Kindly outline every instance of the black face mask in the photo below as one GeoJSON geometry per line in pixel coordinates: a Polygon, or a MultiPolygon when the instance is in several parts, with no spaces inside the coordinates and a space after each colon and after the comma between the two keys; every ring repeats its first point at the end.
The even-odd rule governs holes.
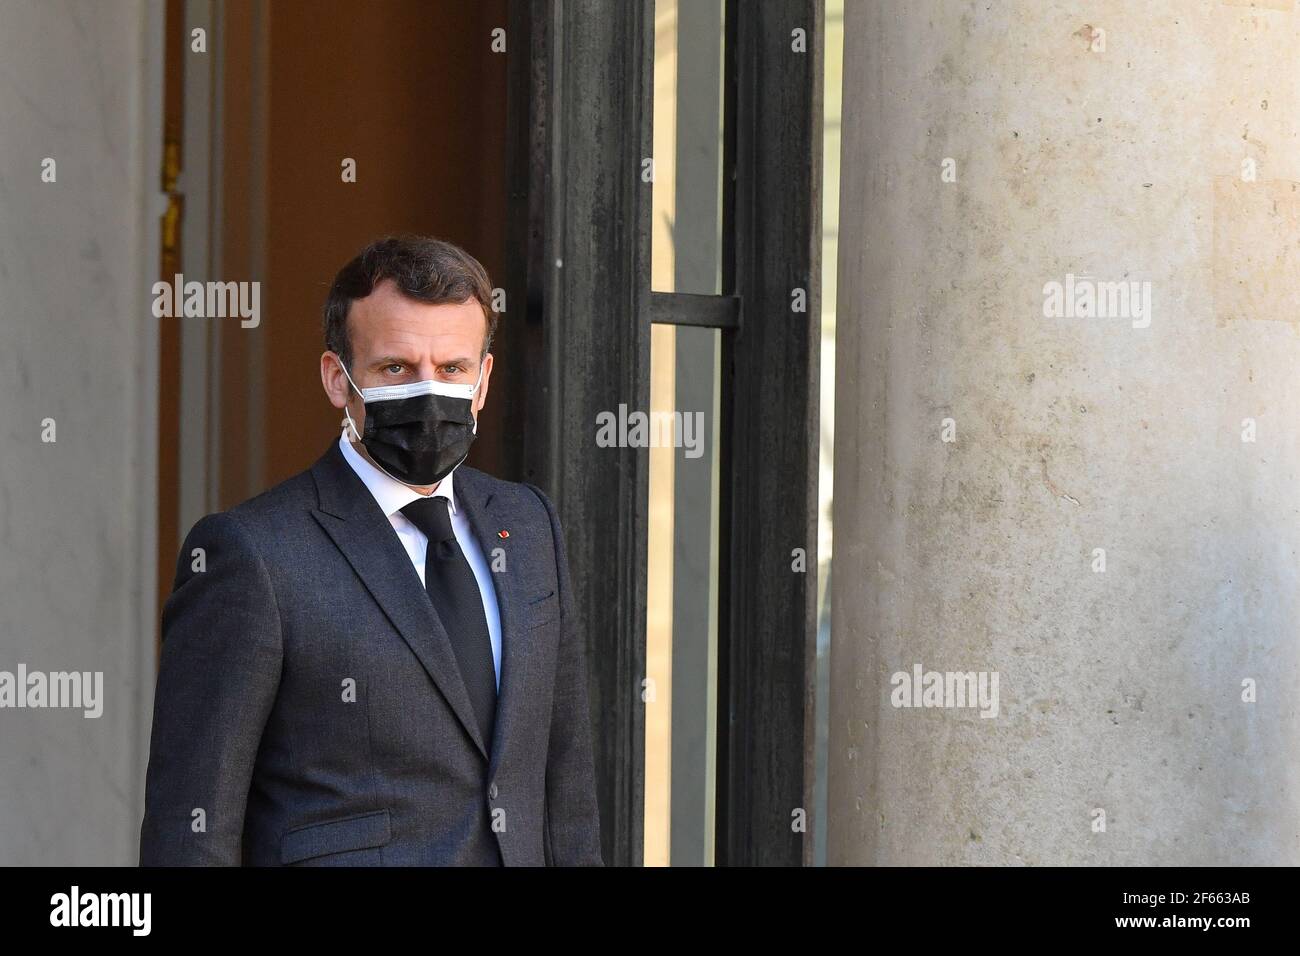
{"type": "MultiPolygon", "coordinates": [[[[471,407],[483,374],[480,366],[479,378],[473,386],[428,380],[407,384],[358,389],[344,369],[350,383],[364,401],[366,411],[364,431],[359,438],[374,462],[393,478],[408,485],[425,486],[437,484],[466,458],[476,434],[476,424],[471,407]]],[[[355,426],[345,408],[348,424],[356,436],[355,426]]]]}

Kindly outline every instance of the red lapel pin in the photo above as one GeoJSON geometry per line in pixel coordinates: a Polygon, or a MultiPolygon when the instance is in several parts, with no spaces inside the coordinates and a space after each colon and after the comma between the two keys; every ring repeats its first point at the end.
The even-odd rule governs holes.
{"type": "Polygon", "coordinates": [[[498,536],[503,539],[509,538],[509,532],[506,530],[501,530],[498,532],[498,536]]]}

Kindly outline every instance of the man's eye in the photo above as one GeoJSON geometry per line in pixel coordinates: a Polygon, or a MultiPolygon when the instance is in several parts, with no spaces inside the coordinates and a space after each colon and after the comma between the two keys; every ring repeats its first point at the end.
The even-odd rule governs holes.
{"type": "Polygon", "coordinates": [[[402,365],[393,363],[385,367],[385,371],[388,371],[394,374],[398,374],[402,371],[403,367],[402,365]]]}

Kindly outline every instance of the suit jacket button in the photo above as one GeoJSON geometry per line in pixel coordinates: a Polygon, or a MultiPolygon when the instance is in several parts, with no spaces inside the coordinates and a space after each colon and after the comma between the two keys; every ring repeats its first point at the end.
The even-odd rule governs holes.
{"type": "Polygon", "coordinates": [[[498,789],[497,785],[494,780],[490,785],[488,793],[490,799],[495,800],[498,795],[498,789]]]}

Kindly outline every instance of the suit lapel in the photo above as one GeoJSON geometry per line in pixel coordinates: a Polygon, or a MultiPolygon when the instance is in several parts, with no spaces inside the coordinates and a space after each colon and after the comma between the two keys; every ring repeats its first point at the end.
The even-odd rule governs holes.
{"type": "Polygon", "coordinates": [[[490,776],[495,774],[502,751],[501,741],[510,739],[511,728],[517,719],[520,703],[528,694],[521,686],[525,671],[525,657],[528,651],[527,630],[520,627],[523,618],[522,597],[519,593],[512,563],[521,557],[511,551],[508,539],[501,539],[497,533],[504,527],[495,507],[501,502],[486,486],[481,474],[463,466],[455,472],[455,491],[458,507],[463,507],[489,568],[497,597],[502,646],[502,671],[489,768],[490,776]],[[494,571],[494,550],[504,549],[505,564],[502,571],[494,571]]]}
{"type": "MultiPolygon", "coordinates": [[[[448,637],[396,532],[369,490],[345,460],[336,440],[312,468],[321,506],[312,515],[337,546],[450,705],[471,738],[486,758],[488,753],[448,637]]],[[[504,610],[502,622],[503,644],[507,645],[504,610]]],[[[503,689],[510,670],[503,670],[503,689]]]]}

